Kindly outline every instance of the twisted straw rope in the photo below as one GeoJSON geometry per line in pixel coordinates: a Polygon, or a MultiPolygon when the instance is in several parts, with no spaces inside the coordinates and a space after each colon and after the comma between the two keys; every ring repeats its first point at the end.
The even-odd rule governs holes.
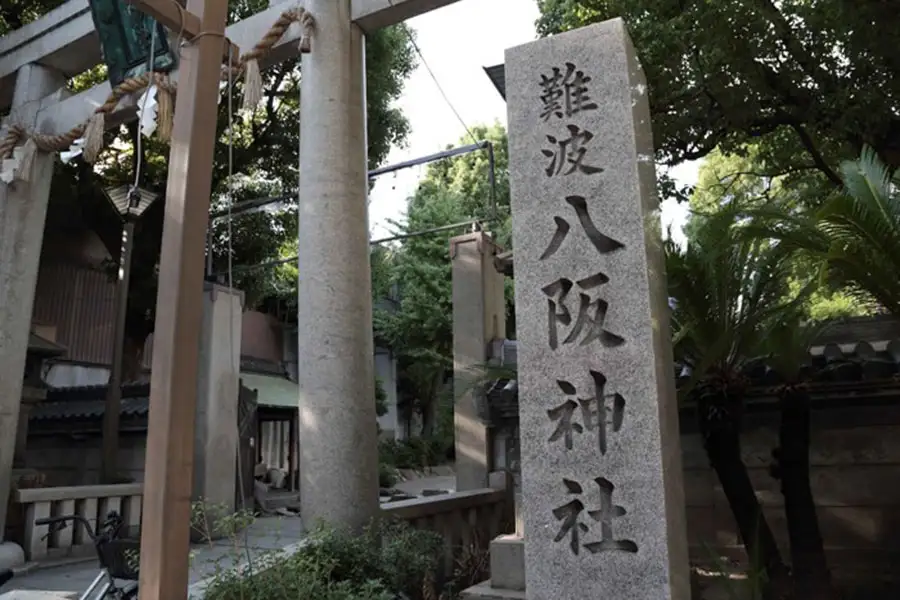
{"type": "MultiPolygon", "coordinates": [[[[240,56],[237,64],[229,65],[233,76],[238,76],[244,71],[248,62],[264,57],[284,35],[292,23],[297,22],[303,29],[300,48],[301,52],[306,53],[310,51],[309,34],[314,26],[314,19],[303,7],[297,7],[283,12],[261,40],[252,49],[240,56]]],[[[34,132],[30,133],[21,125],[11,125],[5,137],[0,143],[0,160],[9,158],[18,144],[29,139],[33,140],[38,149],[44,152],[56,152],[69,149],[75,141],[83,136],[87,127],[87,121],[60,135],[47,135],[34,132]]],[[[145,90],[152,83],[162,90],[174,95],[177,89],[176,84],[165,74],[157,72],[148,72],[136,77],[127,79],[115,87],[102,105],[95,109],[94,114],[101,113],[108,114],[112,113],[124,97],[145,90]]],[[[229,66],[222,66],[222,78],[227,79],[229,66]]]]}

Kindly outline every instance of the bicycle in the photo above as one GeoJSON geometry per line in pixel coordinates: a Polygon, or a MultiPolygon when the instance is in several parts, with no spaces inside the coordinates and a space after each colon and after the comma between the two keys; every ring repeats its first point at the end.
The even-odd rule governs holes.
{"type": "MultiPolygon", "coordinates": [[[[120,533],[123,523],[122,517],[115,512],[110,512],[102,525],[95,531],[87,519],[79,515],[68,515],[44,518],[35,521],[35,526],[49,525],[48,535],[64,529],[70,521],[80,524],[91,539],[96,550],[101,570],[84,593],[79,596],[78,600],[106,599],[125,600],[135,600],[138,596],[138,559],[139,541],[120,539],[120,533]],[[121,587],[115,580],[126,581],[121,587]]],[[[4,583],[0,573],[0,585],[4,583]]]]}

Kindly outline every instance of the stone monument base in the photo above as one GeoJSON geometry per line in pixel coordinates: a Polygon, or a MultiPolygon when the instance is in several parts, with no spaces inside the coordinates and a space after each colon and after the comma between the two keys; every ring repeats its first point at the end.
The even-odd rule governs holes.
{"type": "Polygon", "coordinates": [[[461,598],[468,600],[525,600],[525,571],[524,540],[522,536],[516,535],[502,535],[491,541],[490,546],[490,565],[491,579],[471,587],[462,592],[461,598]]]}
{"type": "Polygon", "coordinates": [[[0,570],[11,569],[17,569],[25,565],[25,557],[23,549],[17,544],[13,542],[0,542],[0,570]]]}
{"type": "Polygon", "coordinates": [[[491,580],[473,586],[463,591],[460,597],[463,600],[525,600],[526,596],[524,591],[510,590],[492,587],[491,580]]]}

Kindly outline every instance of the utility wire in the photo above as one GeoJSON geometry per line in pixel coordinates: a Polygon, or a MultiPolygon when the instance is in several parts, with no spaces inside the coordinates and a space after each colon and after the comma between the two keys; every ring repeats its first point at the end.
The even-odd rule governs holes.
{"type": "MultiPolygon", "coordinates": [[[[478,143],[478,141],[457,110],[447,95],[425,58],[409,29],[404,27],[403,30],[423,65],[433,81],[444,100],[447,104],[465,130],[468,136],[472,139],[473,143],[478,143]]],[[[388,0],[390,6],[395,7],[393,0],[388,0]]]]}

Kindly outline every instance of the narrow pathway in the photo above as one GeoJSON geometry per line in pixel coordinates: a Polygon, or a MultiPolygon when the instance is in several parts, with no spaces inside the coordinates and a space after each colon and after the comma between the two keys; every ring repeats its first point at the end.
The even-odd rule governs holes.
{"type": "MultiPolygon", "coordinates": [[[[246,532],[234,540],[225,539],[209,544],[197,544],[192,546],[190,585],[195,584],[213,575],[218,567],[228,569],[246,562],[248,550],[252,557],[296,543],[304,536],[299,518],[265,517],[257,520],[246,532]]],[[[74,599],[89,586],[98,572],[97,561],[86,561],[59,566],[49,566],[38,568],[10,581],[0,595],[0,600],[65,600],[74,599]]]]}

